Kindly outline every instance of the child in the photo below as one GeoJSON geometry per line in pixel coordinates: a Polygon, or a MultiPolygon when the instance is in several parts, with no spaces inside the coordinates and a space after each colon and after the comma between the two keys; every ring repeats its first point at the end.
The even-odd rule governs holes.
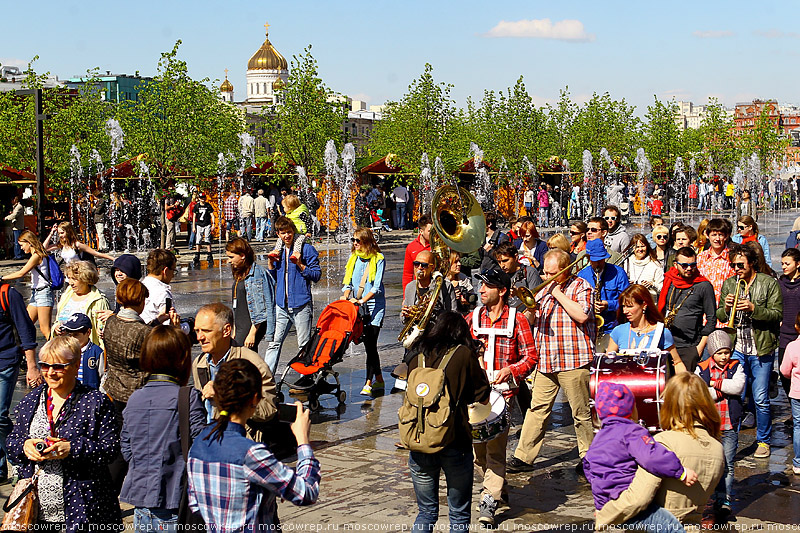
{"type": "Polygon", "coordinates": [[[655,216],[659,217],[662,216],[663,202],[654,195],[650,197],[648,203],[648,207],[651,213],[651,216],[655,216]]]}
{"type": "MultiPolygon", "coordinates": [[[[310,214],[306,206],[300,203],[299,199],[296,195],[290,194],[285,196],[281,203],[288,218],[293,222],[296,229],[296,234],[290,259],[293,263],[298,264],[301,257],[303,245],[306,240],[307,229],[311,222],[310,214]]],[[[278,239],[272,251],[268,253],[269,257],[276,261],[280,258],[283,247],[283,241],[278,239]]]]}
{"type": "Polygon", "coordinates": [[[104,352],[101,348],[90,341],[92,330],[92,324],[90,318],[82,313],[74,313],[62,324],[60,329],[63,335],[68,335],[76,339],[81,346],[81,361],[78,371],[78,379],[85,385],[93,389],[99,389],[105,366],[104,352]]]}
{"type": "MultiPolygon", "coordinates": [[[[791,385],[789,395],[793,421],[793,437],[794,457],[792,461],[792,469],[794,474],[800,475],[800,337],[787,345],[780,367],[780,371],[783,376],[791,379],[791,385]]],[[[800,334],[800,312],[795,320],[795,330],[800,334]]]]}
{"type": "MultiPolygon", "coordinates": [[[[639,466],[656,476],[678,478],[690,487],[697,480],[697,474],[692,469],[684,468],[675,454],[653,439],[647,429],[632,420],[635,416],[635,397],[627,386],[603,381],[598,387],[595,399],[595,409],[602,422],[602,427],[595,437],[583,460],[585,478],[590,482],[596,509],[600,510],[609,501],[614,500],[630,485],[639,466]]],[[[640,513],[634,520],[644,518],[640,513]]],[[[662,508],[654,508],[654,512],[662,508]]]]}
{"type": "Polygon", "coordinates": [[[746,383],[746,375],[738,360],[731,358],[732,351],[730,337],[724,330],[717,329],[708,336],[706,347],[711,357],[699,363],[695,371],[707,384],[712,398],[715,402],[721,418],[722,441],[726,463],[726,473],[717,486],[714,506],[717,513],[731,514],[731,505],[732,489],[734,478],[734,461],[738,446],[738,434],[742,413],[741,394],[746,383]]]}

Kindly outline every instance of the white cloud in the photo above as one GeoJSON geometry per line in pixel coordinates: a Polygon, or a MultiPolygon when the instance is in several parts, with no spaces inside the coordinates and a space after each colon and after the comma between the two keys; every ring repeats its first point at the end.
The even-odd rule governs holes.
{"type": "Polygon", "coordinates": [[[758,30],[754,31],[754,35],[770,39],[774,39],[786,37],[793,38],[800,38],[800,34],[793,32],[784,32],[780,30],[774,29],[768,30],[758,30]]]}
{"type": "Polygon", "coordinates": [[[709,30],[707,31],[694,31],[693,36],[704,39],[711,39],[732,37],[736,34],[733,32],[728,30],[722,31],[709,30]]]}
{"type": "Polygon", "coordinates": [[[582,22],[578,20],[570,19],[561,20],[554,23],[549,19],[538,19],[511,21],[501,21],[484,35],[488,37],[513,37],[546,39],[579,42],[595,41],[595,35],[587,33],[582,22]]]}

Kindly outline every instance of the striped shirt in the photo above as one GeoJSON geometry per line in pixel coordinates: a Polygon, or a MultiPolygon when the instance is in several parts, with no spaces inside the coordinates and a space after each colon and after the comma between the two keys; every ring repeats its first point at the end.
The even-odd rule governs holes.
{"type": "MultiPolygon", "coordinates": [[[[515,320],[512,336],[502,336],[498,334],[495,338],[493,368],[498,371],[503,368],[511,366],[512,374],[518,383],[532,372],[538,361],[539,357],[533,339],[529,323],[522,314],[518,314],[515,320]]],[[[478,307],[468,315],[467,322],[470,326],[473,337],[486,345],[489,340],[489,335],[483,334],[476,334],[472,326],[473,314],[478,312],[479,328],[493,328],[504,330],[508,328],[509,308],[506,304],[499,318],[493,322],[484,306],[478,307]]]]}
{"type": "Polygon", "coordinates": [[[576,369],[591,363],[594,353],[597,329],[595,323],[595,315],[593,307],[593,289],[587,280],[574,275],[562,290],[567,298],[580,304],[583,311],[590,317],[584,324],[579,324],[571,318],[565,309],[548,290],[542,290],[535,296],[540,307],[533,323],[535,344],[543,355],[539,362],[539,370],[544,373],[550,373],[576,369]]]}
{"type": "Polygon", "coordinates": [[[309,445],[302,445],[297,447],[297,465],[295,469],[289,468],[275,458],[264,444],[254,442],[245,436],[245,427],[230,421],[221,440],[204,439],[210,434],[212,426],[205,428],[195,440],[189,454],[188,471],[188,485],[189,505],[192,510],[200,513],[206,524],[214,531],[260,531],[276,523],[276,496],[280,497],[297,505],[309,505],[315,502],[319,494],[320,466],[309,445]]]}

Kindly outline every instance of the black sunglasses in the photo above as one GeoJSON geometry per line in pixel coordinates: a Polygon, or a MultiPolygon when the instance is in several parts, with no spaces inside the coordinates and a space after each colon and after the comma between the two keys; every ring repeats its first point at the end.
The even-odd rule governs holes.
{"type": "Polygon", "coordinates": [[[587,230],[587,232],[598,232],[602,230],[599,228],[595,228],[589,227],[587,230]]]}
{"type": "Polygon", "coordinates": [[[744,269],[745,267],[745,263],[743,262],[732,262],[731,265],[732,268],[736,270],[737,269],[744,269]]]}
{"type": "Polygon", "coordinates": [[[353,243],[357,243],[359,244],[361,243],[360,239],[356,238],[351,238],[351,242],[353,243]]]}
{"type": "Polygon", "coordinates": [[[697,262],[685,263],[679,262],[675,262],[675,264],[680,266],[683,268],[694,268],[697,266],[697,262]]]}
{"type": "Polygon", "coordinates": [[[738,230],[743,230],[747,228],[748,226],[741,225],[737,225],[738,230]]]}
{"type": "Polygon", "coordinates": [[[653,237],[656,239],[667,239],[668,236],[664,234],[660,234],[653,237]]]}
{"type": "Polygon", "coordinates": [[[570,230],[570,234],[573,235],[580,235],[584,232],[577,231],[574,231],[570,230]]]}
{"type": "Polygon", "coordinates": [[[414,268],[427,268],[430,264],[425,262],[415,261],[412,263],[414,268]]]}
{"type": "Polygon", "coordinates": [[[53,363],[39,362],[38,365],[41,371],[46,371],[52,369],[58,372],[62,372],[68,367],[72,365],[72,363],[53,363]]]}

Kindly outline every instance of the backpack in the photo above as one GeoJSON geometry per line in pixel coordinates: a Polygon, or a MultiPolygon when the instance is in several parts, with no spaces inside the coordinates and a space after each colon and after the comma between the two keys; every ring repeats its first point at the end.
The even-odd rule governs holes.
{"type": "Polygon", "coordinates": [[[59,290],[63,288],[65,279],[64,275],[60,268],[58,261],[53,254],[48,254],[46,259],[48,267],[47,269],[49,275],[45,275],[39,268],[38,266],[35,267],[36,271],[49,283],[52,289],[59,290]]]}
{"type": "Polygon", "coordinates": [[[454,416],[450,407],[451,397],[449,389],[445,381],[445,369],[457,347],[453,347],[446,353],[436,368],[426,367],[423,353],[418,353],[418,366],[411,371],[407,378],[407,387],[402,405],[398,411],[400,439],[404,446],[411,451],[425,453],[437,453],[453,442],[455,437],[454,416]]]}

